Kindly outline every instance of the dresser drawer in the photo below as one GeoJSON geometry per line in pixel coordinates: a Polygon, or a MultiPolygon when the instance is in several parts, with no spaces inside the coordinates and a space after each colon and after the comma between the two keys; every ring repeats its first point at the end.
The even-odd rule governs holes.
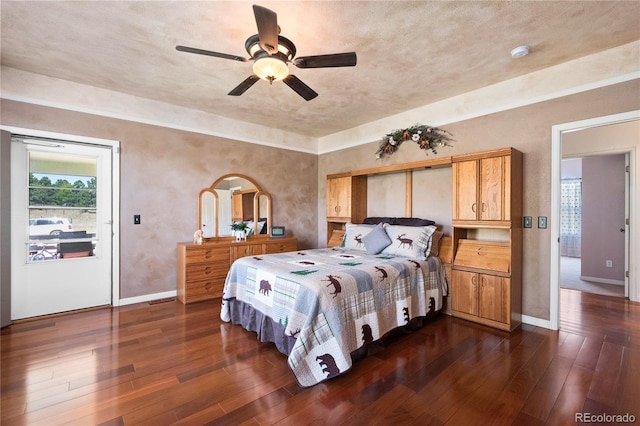
{"type": "Polygon", "coordinates": [[[194,263],[212,261],[216,262],[221,261],[229,261],[229,247],[199,247],[191,246],[186,249],[186,263],[194,263]]]}
{"type": "Polygon", "coordinates": [[[205,300],[211,299],[217,297],[221,297],[222,295],[225,280],[225,276],[220,278],[212,278],[204,280],[192,281],[186,283],[186,303],[194,301],[205,300]]]}
{"type": "Polygon", "coordinates": [[[230,266],[228,259],[226,261],[191,264],[186,264],[186,281],[191,281],[209,278],[225,278],[230,266]]]}
{"type": "Polygon", "coordinates": [[[266,253],[279,253],[284,252],[293,251],[297,250],[297,241],[284,241],[276,243],[271,243],[267,244],[266,249],[266,253]]]}

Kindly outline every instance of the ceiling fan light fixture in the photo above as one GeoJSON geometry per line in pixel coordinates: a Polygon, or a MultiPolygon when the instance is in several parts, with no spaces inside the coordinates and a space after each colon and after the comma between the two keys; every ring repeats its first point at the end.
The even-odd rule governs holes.
{"type": "Polygon", "coordinates": [[[253,68],[253,72],[262,79],[272,82],[281,80],[285,78],[289,75],[289,70],[287,64],[279,58],[271,56],[265,56],[254,61],[253,68]]]}

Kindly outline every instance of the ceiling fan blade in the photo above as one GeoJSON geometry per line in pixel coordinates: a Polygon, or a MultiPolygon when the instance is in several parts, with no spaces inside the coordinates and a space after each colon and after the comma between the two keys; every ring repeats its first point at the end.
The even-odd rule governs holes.
{"type": "Polygon", "coordinates": [[[195,48],[178,45],[176,46],[176,50],[184,52],[210,56],[244,62],[248,62],[248,59],[234,55],[227,54],[195,48]]]}
{"type": "Polygon", "coordinates": [[[241,95],[260,79],[257,75],[253,75],[251,76],[250,76],[229,92],[228,95],[235,96],[239,96],[241,95]]]}
{"type": "Polygon", "coordinates": [[[282,80],[286,84],[297,93],[307,101],[312,100],[319,95],[312,89],[295,76],[290,74],[282,80]]]}
{"type": "Polygon", "coordinates": [[[355,52],[349,52],[345,53],[309,56],[296,58],[293,62],[298,68],[312,68],[335,67],[340,67],[355,66],[357,62],[357,57],[355,52]]]}
{"type": "Polygon", "coordinates": [[[270,56],[278,51],[278,35],[277,14],[269,9],[258,5],[253,5],[254,14],[256,21],[260,41],[260,45],[270,56]]]}

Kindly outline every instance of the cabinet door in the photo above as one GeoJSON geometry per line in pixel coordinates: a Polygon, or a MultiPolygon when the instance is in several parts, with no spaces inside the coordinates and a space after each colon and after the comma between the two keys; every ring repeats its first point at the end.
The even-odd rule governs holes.
{"type": "Polygon", "coordinates": [[[480,220],[503,220],[510,215],[505,210],[506,206],[504,201],[508,198],[505,193],[509,188],[505,185],[509,178],[505,175],[509,169],[508,157],[502,157],[487,158],[480,161],[480,202],[478,212],[478,216],[480,220]]]}
{"type": "Polygon", "coordinates": [[[342,177],[340,178],[332,178],[327,180],[327,217],[348,217],[351,213],[351,177],[342,177]]]}
{"type": "Polygon", "coordinates": [[[478,280],[478,274],[470,272],[457,270],[452,270],[451,293],[452,310],[465,313],[476,316],[478,315],[478,292],[477,288],[478,280]]]}
{"type": "Polygon", "coordinates": [[[232,217],[234,222],[238,222],[243,220],[243,199],[241,193],[234,193],[232,196],[232,217]]]}
{"type": "Polygon", "coordinates": [[[478,163],[475,159],[470,161],[457,162],[452,164],[453,181],[453,219],[462,220],[477,220],[478,169],[478,163]]]}
{"type": "Polygon", "coordinates": [[[261,254],[263,254],[262,244],[241,244],[243,245],[231,246],[231,262],[243,257],[261,254]]]}
{"type": "Polygon", "coordinates": [[[507,278],[483,274],[479,274],[478,277],[480,283],[478,291],[479,293],[479,316],[488,319],[504,323],[507,323],[509,318],[509,279],[507,278]]]}

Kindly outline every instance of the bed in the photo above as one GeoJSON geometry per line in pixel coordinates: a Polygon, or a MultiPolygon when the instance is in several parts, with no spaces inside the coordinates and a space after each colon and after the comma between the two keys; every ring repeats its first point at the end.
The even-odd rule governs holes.
{"type": "Polygon", "coordinates": [[[222,297],[221,317],[223,321],[239,324],[247,330],[256,332],[260,340],[273,342],[279,351],[288,356],[288,364],[300,386],[309,387],[348,371],[355,360],[366,355],[368,348],[395,330],[412,327],[442,310],[447,288],[443,261],[435,254],[439,234],[435,225],[405,226],[381,222],[359,225],[347,224],[343,245],[337,247],[244,257],[234,261],[226,280],[222,297]]]}

